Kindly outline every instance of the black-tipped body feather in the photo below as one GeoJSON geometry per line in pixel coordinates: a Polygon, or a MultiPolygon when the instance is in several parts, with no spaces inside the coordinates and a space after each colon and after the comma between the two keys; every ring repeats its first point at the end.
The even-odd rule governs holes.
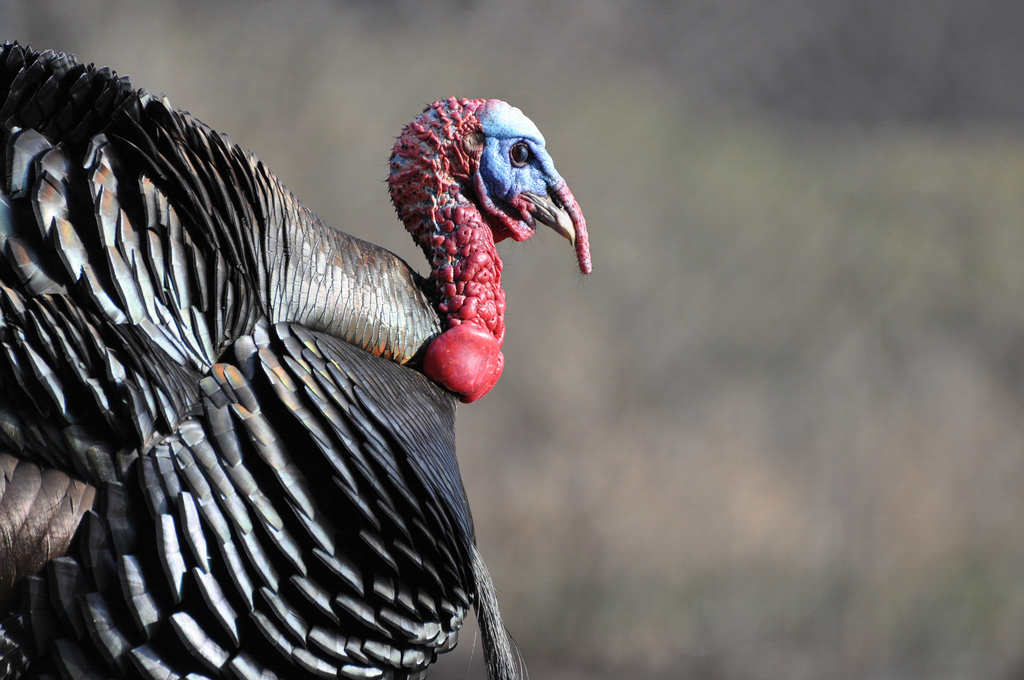
{"type": "Polygon", "coordinates": [[[473,528],[454,453],[454,397],[404,364],[414,364],[441,324],[420,279],[397,256],[331,229],[297,201],[257,159],[189,116],[109,71],[79,64],[72,57],[8,44],[0,49],[0,599],[0,678],[300,678],[422,678],[437,654],[452,647],[468,610],[490,585],[473,544],[473,528]]]}

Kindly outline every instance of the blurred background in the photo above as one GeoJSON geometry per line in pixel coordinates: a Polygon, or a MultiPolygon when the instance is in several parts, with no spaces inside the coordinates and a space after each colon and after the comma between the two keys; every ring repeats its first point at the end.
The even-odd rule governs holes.
{"type": "MultiPolygon", "coordinates": [[[[459,454],[482,549],[498,587],[503,613],[536,679],[1024,678],[1024,29],[1024,5],[1014,0],[812,0],[452,1],[0,0],[0,38],[76,53],[83,61],[109,65],[258,153],[312,210],[345,231],[384,245],[424,270],[424,261],[394,217],[384,182],[393,138],[428,102],[451,95],[506,98],[534,119],[588,219],[596,272],[584,280],[565,241],[546,231],[529,243],[502,245],[508,306],[505,376],[490,397],[459,410],[459,454]]],[[[469,630],[456,653],[442,660],[432,678],[484,677],[480,648],[469,630]]]]}

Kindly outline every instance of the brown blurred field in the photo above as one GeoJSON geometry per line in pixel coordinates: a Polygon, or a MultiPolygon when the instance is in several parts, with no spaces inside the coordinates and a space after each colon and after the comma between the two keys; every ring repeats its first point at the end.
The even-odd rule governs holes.
{"type": "MultiPolygon", "coordinates": [[[[489,398],[459,410],[459,454],[482,548],[499,588],[504,615],[536,679],[1017,678],[1024,674],[1024,83],[1023,12],[1015,3],[954,1],[919,3],[736,0],[725,2],[403,2],[0,0],[0,36],[112,66],[253,150],[315,211],[337,227],[391,248],[419,267],[424,261],[393,216],[384,182],[393,137],[427,102],[450,95],[502,97],[535,120],[589,220],[596,273],[582,280],[566,243],[551,233],[502,249],[509,306],[505,376],[489,398]]],[[[471,631],[432,678],[484,677],[471,631]]]]}

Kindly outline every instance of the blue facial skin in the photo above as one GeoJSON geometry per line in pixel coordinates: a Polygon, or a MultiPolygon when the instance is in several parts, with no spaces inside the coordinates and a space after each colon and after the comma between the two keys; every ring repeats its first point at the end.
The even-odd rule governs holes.
{"type": "Polygon", "coordinates": [[[498,100],[489,100],[478,114],[486,140],[481,159],[480,173],[491,200],[507,203],[523,192],[530,192],[543,196],[548,195],[548,187],[556,187],[563,183],[545,149],[545,140],[535,125],[518,109],[498,100]],[[523,167],[515,167],[510,160],[510,149],[520,141],[525,142],[530,148],[530,158],[523,167]]]}

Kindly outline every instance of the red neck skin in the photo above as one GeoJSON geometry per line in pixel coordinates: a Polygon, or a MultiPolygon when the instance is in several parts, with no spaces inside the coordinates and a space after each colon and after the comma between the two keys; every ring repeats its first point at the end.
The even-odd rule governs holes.
{"type": "Polygon", "coordinates": [[[445,316],[445,329],[465,324],[475,324],[487,330],[500,346],[504,338],[504,293],[500,286],[501,261],[496,250],[492,229],[477,207],[463,195],[463,187],[471,187],[479,162],[479,149],[468,148],[464,141],[480,134],[480,123],[473,114],[483,100],[449,100],[442,104],[436,104],[406,128],[396,144],[391,164],[390,191],[400,217],[431,263],[431,276],[442,299],[437,309],[445,316]]]}

